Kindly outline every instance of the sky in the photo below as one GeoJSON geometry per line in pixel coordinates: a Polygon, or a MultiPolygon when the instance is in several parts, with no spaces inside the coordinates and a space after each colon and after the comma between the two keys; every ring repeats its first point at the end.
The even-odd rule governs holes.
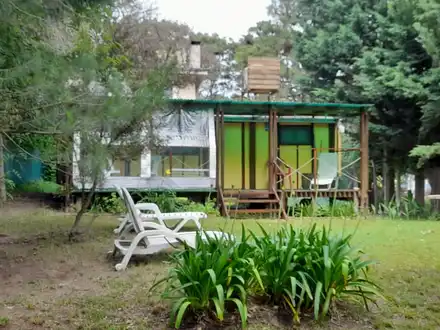
{"type": "Polygon", "coordinates": [[[216,33],[222,37],[229,37],[237,40],[243,35],[247,33],[248,28],[254,25],[259,21],[267,19],[267,12],[266,8],[270,4],[270,0],[168,0],[154,0],[158,9],[160,17],[187,24],[197,32],[216,33]]]}

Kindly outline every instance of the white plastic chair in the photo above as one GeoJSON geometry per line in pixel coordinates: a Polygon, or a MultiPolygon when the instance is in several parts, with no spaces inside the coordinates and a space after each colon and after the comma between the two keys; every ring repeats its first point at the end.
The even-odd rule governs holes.
{"type": "MultiPolygon", "coordinates": [[[[338,173],[338,153],[320,153],[318,157],[318,165],[316,182],[316,186],[320,187],[321,186],[325,186],[324,190],[325,189],[331,189],[331,186],[338,173]]],[[[315,184],[313,178],[310,183],[310,189],[312,190],[315,184]]]]}
{"type": "MultiPolygon", "coordinates": [[[[156,203],[136,203],[135,206],[136,211],[142,220],[143,221],[158,221],[162,225],[168,228],[165,221],[170,220],[180,220],[173,230],[173,231],[177,232],[181,230],[186,223],[193,221],[199,231],[202,227],[199,219],[203,219],[207,218],[207,214],[203,212],[182,212],[166,213],[162,213],[156,203]],[[154,213],[144,213],[141,211],[149,211],[154,213]]],[[[120,223],[119,227],[114,230],[114,234],[120,234],[128,224],[130,220],[127,213],[123,218],[120,218],[121,223],[120,223]]],[[[119,195],[122,200],[124,199],[122,189],[126,189],[115,185],[115,187],[119,195]]]]}
{"type": "MultiPolygon", "coordinates": [[[[126,188],[121,188],[125,205],[127,206],[130,222],[135,229],[136,235],[132,240],[115,239],[114,244],[114,249],[111,253],[119,252],[124,256],[121,262],[115,265],[115,270],[120,271],[125,269],[133,255],[150,255],[169,248],[184,242],[194,248],[196,244],[196,238],[197,232],[176,232],[160,224],[150,222],[142,221],[137,211],[134,203],[126,188]]],[[[208,238],[206,237],[231,239],[233,237],[221,232],[210,231],[201,233],[202,239],[208,238]]]]}

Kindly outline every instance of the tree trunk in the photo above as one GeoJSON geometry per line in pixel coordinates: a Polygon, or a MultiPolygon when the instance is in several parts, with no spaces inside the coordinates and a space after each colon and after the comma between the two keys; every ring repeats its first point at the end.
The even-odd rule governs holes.
{"type": "MultiPolygon", "coordinates": [[[[438,168],[432,168],[426,171],[426,176],[431,187],[431,194],[434,195],[440,195],[440,167],[436,167],[438,168]]],[[[440,212],[440,200],[433,200],[435,199],[431,200],[431,204],[436,212],[440,212]]]]}
{"type": "Polygon", "coordinates": [[[383,187],[382,185],[383,193],[383,200],[385,204],[389,202],[390,198],[389,193],[389,170],[387,160],[387,156],[386,149],[384,149],[384,152],[382,164],[382,169],[383,187]]]}
{"type": "Polygon", "coordinates": [[[98,180],[96,177],[93,181],[93,182],[92,186],[87,195],[83,192],[81,200],[81,207],[77,214],[76,215],[75,220],[69,233],[69,239],[72,239],[75,234],[76,234],[77,230],[78,227],[82,219],[82,218],[91,204],[94,195],[98,184],[98,180]]]}
{"type": "Polygon", "coordinates": [[[0,132],[0,208],[4,207],[7,198],[6,187],[5,165],[4,162],[4,143],[3,136],[0,132]]]}
{"type": "Polygon", "coordinates": [[[389,166],[388,160],[384,159],[383,168],[383,182],[384,200],[385,204],[388,204],[392,199],[394,195],[395,191],[395,174],[393,168],[389,166]]]}
{"type": "Polygon", "coordinates": [[[424,171],[422,170],[418,170],[415,175],[415,199],[417,203],[421,206],[424,206],[425,202],[425,180],[424,171]]]}
{"type": "MultiPolygon", "coordinates": [[[[395,196],[396,204],[399,205],[400,205],[401,199],[401,175],[400,170],[397,166],[395,169],[395,196]]],[[[394,181],[393,179],[393,183],[394,185],[394,181]]]]}

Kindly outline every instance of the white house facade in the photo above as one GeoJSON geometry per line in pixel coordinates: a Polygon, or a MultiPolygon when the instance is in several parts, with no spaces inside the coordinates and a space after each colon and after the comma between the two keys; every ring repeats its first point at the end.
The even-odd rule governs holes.
{"type": "MultiPolygon", "coordinates": [[[[215,188],[216,160],[215,128],[213,111],[185,111],[177,109],[160,115],[160,119],[162,123],[159,133],[165,145],[157,151],[145,150],[138,158],[124,159],[111,159],[112,168],[106,175],[105,181],[97,188],[103,190],[112,190],[115,184],[131,189],[147,190],[204,191],[210,191],[215,188]]],[[[190,69],[189,73],[196,79],[189,79],[193,82],[179,88],[175,87],[172,91],[172,98],[179,99],[197,99],[199,85],[204,79],[208,72],[201,70],[201,56],[200,43],[192,41],[189,56],[190,69]]],[[[73,165],[72,174],[74,186],[81,189],[77,155],[79,155],[80,141],[79,136],[74,136],[73,165]]]]}

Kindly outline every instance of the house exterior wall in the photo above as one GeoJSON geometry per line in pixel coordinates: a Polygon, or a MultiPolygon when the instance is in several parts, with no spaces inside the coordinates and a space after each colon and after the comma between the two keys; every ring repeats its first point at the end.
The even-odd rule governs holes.
{"type": "MultiPolygon", "coordinates": [[[[156,173],[152,173],[152,154],[150,150],[145,150],[140,156],[140,175],[135,177],[125,176],[111,176],[111,171],[107,173],[104,182],[100,185],[99,189],[111,189],[115,184],[138,189],[172,189],[179,190],[183,189],[194,190],[206,189],[209,190],[214,187],[216,171],[216,148],[214,114],[213,110],[190,112],[185,112],[177,110],[176,112],[159,119],[165,121],[165,125],[159,132],[162,138],[165,142],[165,147],[182,147],[209,148],[208,154],[209,164],[208,175],[203,177],[173,177],[173,172],[169,175],[163,176],[156,173]],[[184,122],[182,129],[182,118],[184,122]]],[[[192,43],[188,61],[190,70],[195,69],[192,74],[195,79],[189,79],[193,81],[185,86],[173,87],[171,97],[175,99],[196,99],[199,85],[202,79],[207,73],[200,70],[200,43],[192,43]]],[[[78,162],[80,139],[76,133],[74,146],[73,169],[73,180],[74,184],[77,188],[81,187],[79,176],[78,162]]],[[[86,188],[90,187],[90,183],[86,183],[86,188]]]]}

